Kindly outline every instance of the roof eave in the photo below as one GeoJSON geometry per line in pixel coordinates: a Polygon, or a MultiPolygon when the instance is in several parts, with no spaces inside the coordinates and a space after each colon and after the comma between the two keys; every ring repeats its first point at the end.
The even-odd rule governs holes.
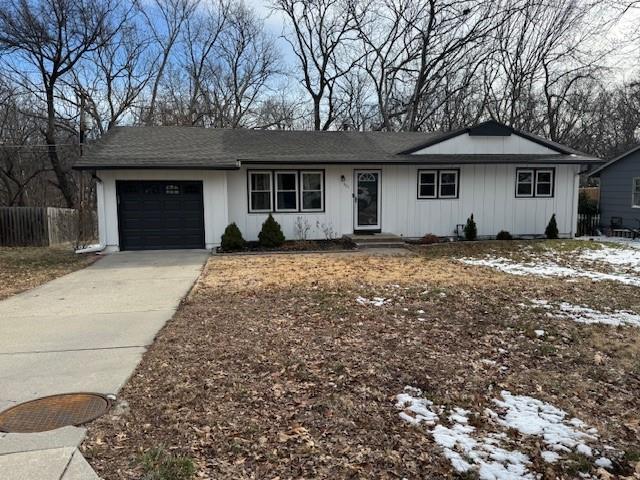
{"type": "Polygon", "coordinates": [[[81,171],[94,170],[223,170],[221,171],[237,170],[241,167],[236,163],[235,165],[224,165],[220,166],[202,165],[101,165],[97,164],[83,165],[77,165],[71,166],[73,170],[81,171]]]}
{"type": "Polygon", "coordinates": [[[628,156],[640,151],[640,145],[639,145],[627,151],[620,155],[605,163],[601,166],[588,175],[591,177],[599,177],[602,171],[603,171],[613,164],[627,157],[628,156]]]}

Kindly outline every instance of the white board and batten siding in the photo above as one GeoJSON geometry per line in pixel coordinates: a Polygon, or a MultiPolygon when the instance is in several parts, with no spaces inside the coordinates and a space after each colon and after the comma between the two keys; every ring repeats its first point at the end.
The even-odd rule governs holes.
{"type": "MultiPolygon", "coordinates": [[[[552,214],[556,214],[560,234],[566,237],[573,236],[577,222],[578,184],[579,165],[494,164],[493,163],[460,165],[274,165],[245,166],[234,171],[142,170],[105,170],[96,172],[102,182],[98,188],[100,240],[109,250],[117,250],[119,241],[116,190],[116,180],[194,180],[203,182],[203,192],[206,248],[212,248],[220,244],[221,235],[228,223],[235,222],[247,240],[256,240],[267,213],[249,213],[247,170],[325,170],[324,212],[273,213],[288,239],[295,238],[295,224],[298,217],[306,219],[310,227],[309,239],[324,239],[322,225],[329,226],[337,236],[354,233],[354,171],[370,169],[381,171],[381,230],[411,238],[420,237],[428,233],[440,236],[452,236],[457,225],[465,223],[470,214],[474,214],[480,236],[494,236],[501,230],[507,230],[514,235],[542,235],[552,214]],[[459,169],[459,196],[455,199],[418,199],[418,173],[420,169],[459,169]],[[554,195],[549,198],[516,198],[516,168],[555,168],[554,195]]],[[[416,163],[420,163],[420,154],[558,154],[545,146],[516,135],[494,137],[463,134],[415,152],[416,163]]]]}
{"type": "MultiPolygon", "coordinates": [[[[484,165],[462,165],[438,166],[442,170],[455,168],[460,170],[459,199],[417,199],[418,170],[433,168],[429,166],[407,165],[318,166],[298,165],[276,166],[260,166],[259,170],[323,169],[325,173],[325,213],[274,213],[274,218],[280,223],[287,238],[295,238],[295,224],[298,217],[306,219],[311,226],[309,239],[323,239],[325,234],[316,224],[330,225],[339,236],[354,233],[353,185],[354,170],[379,170],[381,174],[381,230],[411,238],[420,237],[428,233],[443,236],[453,236],[457,224],[465,223],[470,214],[474,214],[480,236],[494,236],[503,228],[515,235],[542,235],[552,214],[556,214],[560,233],[564,236],[573,236],[577,219],[577,182],[579,167],[574,165],[555,165],[555,192],[552,198],[515,198],[516,168],[536,167],[536,165],[511,165],[488,164],[484,165]]],[[[228,172],[229,222],[236,222],[246,239],[255,240],[267,215],[263,213],[248,213],[247,167],[238,171],[228,172]]]]}
{"type": "Polygon", "coordinates": [[[227,193],[227,180],[225,171],[201,170],[103,170],[96,173],[101,181],[97,190],[98,200],[98,218],[101,244],[106,246],[107,251],[117,251],[119,247],[118,220],[116,181],[121,180],[149,180],[202,181],[203,187],[205,246],[209,249],[219,245],[221,236],[228,222],[227,193]]]}
{"type": "Polygon", "coordinates": [[[468,134],[464,134],[449,139],[414,152],[413,155],[428,154],[557,154],[557,152],[543,145],[537,143],[515,134],[507,136],[472,136],[468,134]]]}

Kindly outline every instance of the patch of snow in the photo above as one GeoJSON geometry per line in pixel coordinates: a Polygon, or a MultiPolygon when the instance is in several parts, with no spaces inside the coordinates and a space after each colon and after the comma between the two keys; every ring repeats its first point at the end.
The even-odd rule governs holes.
{"type": "Polygon", "coordinates": [[[454,469],[461,474],[476,469],[480,480],[534,480],[536,477],[526,469],[530,462],[528,456],[517,450],[511,451],[501,447],[501,441],[507,438],[504,433],[491,433],[483,437],[476,438],[474,426],[469,425],[468,415],[470,411],[460,408],[455,408],[449,412],[448,419],[451,423],[451,427],[447,427],[441,424],[436,424],[439,418],[435,411],[433,403],[422,397],[422,392],[418,389],[411,387],[405,387],[404,391],[396,396],[396,407],[402,410],[399,415],[401,419],[415,425],[423,423],[430,426],[436,425],[429,432],[436,443],[442,448],[443,454],[449,461],[454,469]]]}
{"type": "Polygon", "coordinates": [[[633,286],[640,286],[640,278],[630,275],[605,273],[562,266],[557,263],[550,260],[540,259],[536,262],[519,263],[503,257],[489,257],[482,259],[462,258],[458,260],[461,262],[468,265],[490,267],[509,274],[521,276],[526,276],[531,275],[535,276],[568,278],[572,279],[579,278],[586,278],[596,281],[602,281],[609,280],[633,286]]]}
{"type": "Polygon", "coordinates": [[[551,310],[548,315],[564,318],[568,318],[577,322],[587,324],[602,324],[614,326],[622,326],[626,325],[640,327],[640,316],[633,312],[622,310],[615,310],[602,312],[588,307],[573,304],[566,302],[562,302],[555,307],[548,302],[541,300],[530,300],[534,305],[551,310]]]}
{"type": "Polygon", "coordinates": [[[534,332],[538,338],[543,337],[545,335],[545,331],[543,330],[534,330],[534,332]]]}
{"type": "Polygon", "coordinates": [[[421,390],[411,387],[405,387],[404,392],[396,396],[396,407],[403,410],[399,415],[404,420],[414,425],[418,425],[424,422],[426,425],[434,425],[438,419],[438,415],[432,410],[433,403],[426,399],[422,398],[422,394],[421,390]]]}
{"type": "Polygon", "coordinates": [[[552,451],[569,451],[574,450],[586,453],[585,442],[595,440],[597,431],[593,429],[586,430],[586,425],[579,421],[566,420],[567,413],[552,405],[525,395],[513,395],[507,391],[501,391],[502,400],[495,399],[494,402],[499,409],[500,414],[488,409],[489,415],[495,419],[498,423],[508,428],[512,428],[525,435],[532,435],[541,437],[543,441],[552,451]]]}
{"type": "Polygon", "coordinates": [[[589,249],[581,251],[580,258],[585,260],[609,263],[609,264],[619,266],[625,266],[640,271],[640,250],[633,248],[615,248],[607,246],[604,246],[600,249],[589,249]]]}
{"type": "MultiPolygon", "coordinates": [[[[474,471],[480,480],[533,480],[539,477],[529,470],[531,462],[526,454],[518,450],[509,450],[503,445],[513,442],[513,437],[502,431],[495,431],[480,435],[469,422],[470,411],[460,408],[445,409],[424,398],[422,390],[406,386],[404,391],[396,396],[396,407],[400,410],[399,417],[412,425],[427,425],[427,431],[457,472],[462,473],[474,471]],[[443,425],[442,418],[447,418],[443,425]]],[[[543,460],[551,464],[560,460],[561,453],[574,451],[591,458],[596,452],[587,443],[597,439],[597,431],[576,418],[567,418],[567,413],[552,405],[528,396],[514,395],[507,391],[501,391],[501,399],[495,399],[496,411],[487,408],[485,412],[492,420],[493,427],[514,429],[521,434],[540,437],[547,448],[540,453],[543,460]]],[[[600,456],[594,463],[597,467],[612,468],[612,461],[600,456]]]]}
{"type": "Polygon", "coordinates": [[[390,299],[386,299],[382,297],[373,297],[371,300],[361,296],[358,296],[355,301],[360,305],[365,306],[370,305],[378,307],[384,306],[386,304],[390,303],[391,301],[390,299]]]}
{"type": "Polygon", "coordinates": [[[576,448],[577,452],[590,458],[593,454],[592,448],[584,444],[579,444],[576,448]]]}
{"type": "Polygon", "coordinates": [[[557,452],[546,450],[545,450],[541,452],[541,456],[544,461],[548,463],[554,463],[558,461],[560,457],[560,456],[557,452]]]}
{"type": "Polygon", "coordinates": [[[600,457],[595,461],[595,465],[602,468],[609,469],[613,468],[613,465],[610,459],[604,457],[600,457]]]}
{"type": "Polygon", "coordinates": [[[517,479],[532,480],[536,477],[528,471],[527,467],[530,463],[528,456],[517,450],[512,451],[499,447],[499,441],[495,436],[474,438],[475,427],[468,425],[467,412],[461,409],[456,409],[454,413],[448,418],[453,422],[453,427],[446,427],[438,424],[431,432],[434,440],[442,449],[445,456],[451,463],[455,470],[462,473],[477,468],[479,478],[483,480],[498,480],[517,479]]]}

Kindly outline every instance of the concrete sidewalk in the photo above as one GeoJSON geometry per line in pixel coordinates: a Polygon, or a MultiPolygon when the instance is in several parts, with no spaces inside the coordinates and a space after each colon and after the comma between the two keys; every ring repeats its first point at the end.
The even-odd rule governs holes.
{"type": "MultiPolygon", "coordinates": [[[[172,315],[197,278],[209,253],[205,251],[161,251],[157,252],[126,252],[109,255],[87,268],[54,280],[40,287],[0,302],[0,410],[28,400],[57,393],[80,392],[117,393],[130,376],[157,333],[172,315]]],[[[85,428],[67,427],[53,431],[34,434],[0,434],[0,477],[4,480],[93,479],[97,478],[76,448],[84,437],[85,428]]]]}

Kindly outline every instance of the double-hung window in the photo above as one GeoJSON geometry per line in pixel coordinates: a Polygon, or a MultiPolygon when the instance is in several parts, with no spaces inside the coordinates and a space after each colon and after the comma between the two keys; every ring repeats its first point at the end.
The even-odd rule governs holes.
{"type": "Polygon", "coordinates": [[[640,177],[635,177],[633,180],[632,201],[632,207],[635,208],[640,208],[640,177]]]}
{"type": "Polygon", "coordinates": [[[272,210],[272,179],[271,172],[253,171],[249,173],[249,212],[268,212],[272,210]]]}
{"type": "Polygon", "coordinates": [[[437,171],[419,171],[418,182],[418,198],[424,199],[428,199],[437,198],[437,171]]]}
{"type": "Polygon", "coordinates": [[[418,199],[454,199],[458,198],[459,179],[459,171],[448,169],[446,170],[418,170],[418,199]]]}
{"type": "Polygon", "coordinates": [[[275,210],[281,212],[289,212],[298,210],[298,177],[297,172],[293,171],[275,171],[276,197],[276,203],[275,210]]]}
{"type": "Polygon", "coordinates": [[[553,194],[553,170],[544,170],[540,169],[536,171],[535,196],[540,197],[551,197],[553,194]]]}
{"type": "Polygon", "coordinates": [[[549,168],[524,168],[516,170],[516,197],[526,198],[537,197],[553,197],[554,191],[554,170],[549,168]]]}
{"type": "Polygon", "coordinates": [[[523,170],[517,170],[517,174],[516,197],[533,197],[534,187],[534,170],[523,170]]]}
{"type": "Polygon", "coordinates": [[[279,212],[283,213],[294,212],[324,212],[324,171],[320,170],[266,170],[264,171],[248,171],[249,203],[249,213],[258,213],[279,212]]]}
{"type": "Polygon", "coordinates": [[[458,194],[458,170],[440,170],[439,173],[439,198],[457,198],[458,194]]]}
{"type": "Polygon", "coordinates": [[[323,203],[324,199],[323,191],[324,187],[323,182],[323,172],[319,171],[301,171],[300,175],[301,179],[301,211],[322,211],[324,207],[323,203]]]}

